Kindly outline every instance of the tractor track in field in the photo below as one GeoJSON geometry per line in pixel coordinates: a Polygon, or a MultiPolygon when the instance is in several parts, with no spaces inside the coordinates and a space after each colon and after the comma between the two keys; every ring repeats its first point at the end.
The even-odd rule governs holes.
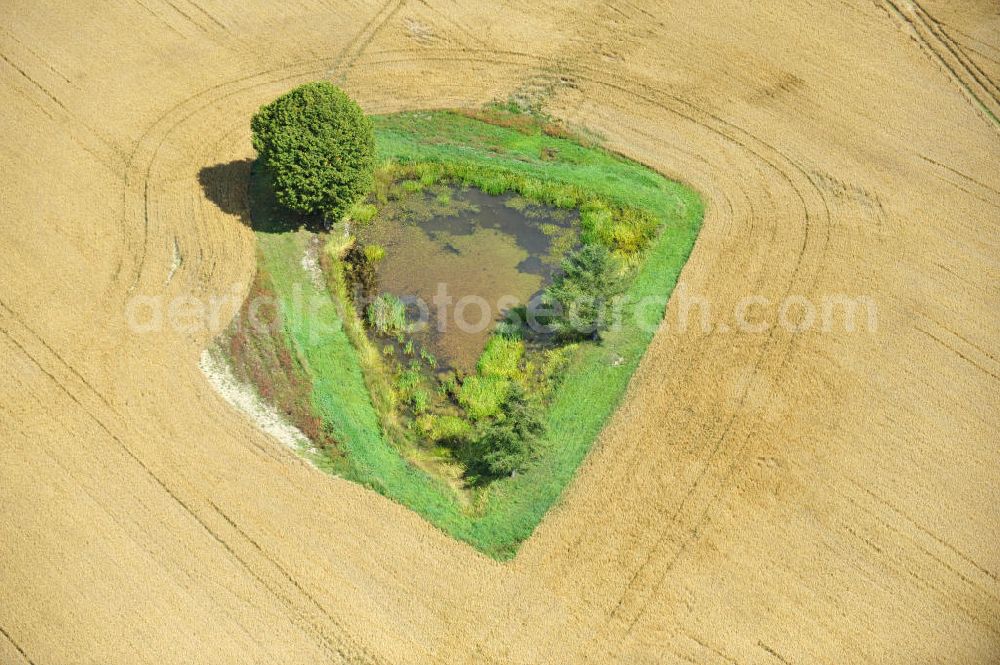
{"type": "Polygon", "coordinates": [[[911,31],[911,35],[925,53],[943,68],[950,77],[968,96],[973,106],[983,113],[987,119],[1000,129],[1000,86],[987,75],[965,52],[962,47],[949,36],[942,25],[919,4],[914,0],[884,0],[885,7],[911,31]]]}

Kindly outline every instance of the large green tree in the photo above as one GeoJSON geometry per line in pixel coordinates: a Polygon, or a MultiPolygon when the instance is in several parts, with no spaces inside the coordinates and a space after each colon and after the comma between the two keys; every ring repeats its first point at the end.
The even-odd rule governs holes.
{"type": "Polygon", "coordinates": [[[375,148],[372,122],[349,96],[331,83],[315,82],[302,85],[258,110],[251,122],[253,146],[271,173],[278,202],[295,211],[306,214],[321,214],[328,223],[339,221],[350,206],[372,189],[375,160],[375,148]]]}

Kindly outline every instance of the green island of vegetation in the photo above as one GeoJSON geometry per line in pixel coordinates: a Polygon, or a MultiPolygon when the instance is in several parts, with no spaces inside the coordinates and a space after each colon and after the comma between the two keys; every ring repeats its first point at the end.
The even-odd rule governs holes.
{"type": "Polygon", "coordinates": [[[497,559],[509,559],[556,502],[618,404],[663,315],[666,301],[694,244],[704,214],[697,193],[637,163],[603,149],[594,137],[574,132],[537,111],[499,104],[473,111],[408,112],[367,118],[349,98],[330,84],[305,84],[264,108],[253,118],[254,144],[259,154],[249,185],[252,222],[258,242],[258,268],[246,304],[218,346],[236,374],[308,436],[313,445],[303,452],[319,467],[362,484],[410,508],[446,532],[497,559]],[[437,335],[413,332],[411,308],[379,281],[411,281],[416,260],[405,251],[424,252],[425,246],[460,257],[504,287],[506,278],[550,308],[539,315],[544,331],[528,326],[525,307],[511,307],[457,352],[437,335]],[[496,228],[476,227],[476,216],[495,204],[497,219],[529,229],[534,255],[496,228]],[[266,317],[260,303],[274,303],[268,325],[249,325],[266,317]],[[620,325],[609,325],[612,302],[618,303],[620,325]]]}

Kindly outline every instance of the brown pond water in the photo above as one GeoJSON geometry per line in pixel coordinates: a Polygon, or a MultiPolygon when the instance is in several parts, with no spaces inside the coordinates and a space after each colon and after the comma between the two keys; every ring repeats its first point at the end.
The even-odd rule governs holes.
{"type": "Polygon", "coordinates": [[[408,303],[408,318],[415,328],[409,335],[419,349],[425,349],[437,357],[439,369],[454,369],[464,373],[472,371],[493,328],[509,308],[526,303],[549,283],[563,255],[577,243],[576,213],[532,204],[514,195],[490,196],[475,188],[459,189],[441,187],[413,194],[382,209],[374,224],[358,232],[363,243],[379,243],[387,250],[377,269],[378,291],[391,293],[408,303]]]}

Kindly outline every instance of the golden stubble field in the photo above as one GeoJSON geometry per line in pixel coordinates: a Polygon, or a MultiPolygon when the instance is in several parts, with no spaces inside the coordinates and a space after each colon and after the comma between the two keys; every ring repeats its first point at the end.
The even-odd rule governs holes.
{"type": "Polygon", "coordinates": [[[988,663],[1000,660],[1000,356],[1000,168],[1000,87],[1000,13],[993,2],[524,2],[396,1],[380,4],[310,0],[282,3],[151,0],[118,3],[6,1],[0,11],[0,164],[0,663],[168,663],[988,663]],[[370,111],[478,105],[514,93],[543,100],[553,114],[603,133],[613,148],[700,189],[709,205],[703,231],[682,276],[683,288],[725,313],[747,296],[868,296],[878,305],[877,329],[744,332],[662,329],[633,381],[629,396],[563,499],[510,564],[498,564],[441,534],[411,512],[364,489],[312,470],[225,403],[205,381],[197,362],[213,333],[202,325],[153,335],[130,332],[123,313],[130,298],[243,294],[254,266],[253,236],[241,222],[245,168],[233,167],[209,200],[197,178],[201,168],[250,158],[248,119],[255,108],[301,81],[337,80],[370,111]]]}

